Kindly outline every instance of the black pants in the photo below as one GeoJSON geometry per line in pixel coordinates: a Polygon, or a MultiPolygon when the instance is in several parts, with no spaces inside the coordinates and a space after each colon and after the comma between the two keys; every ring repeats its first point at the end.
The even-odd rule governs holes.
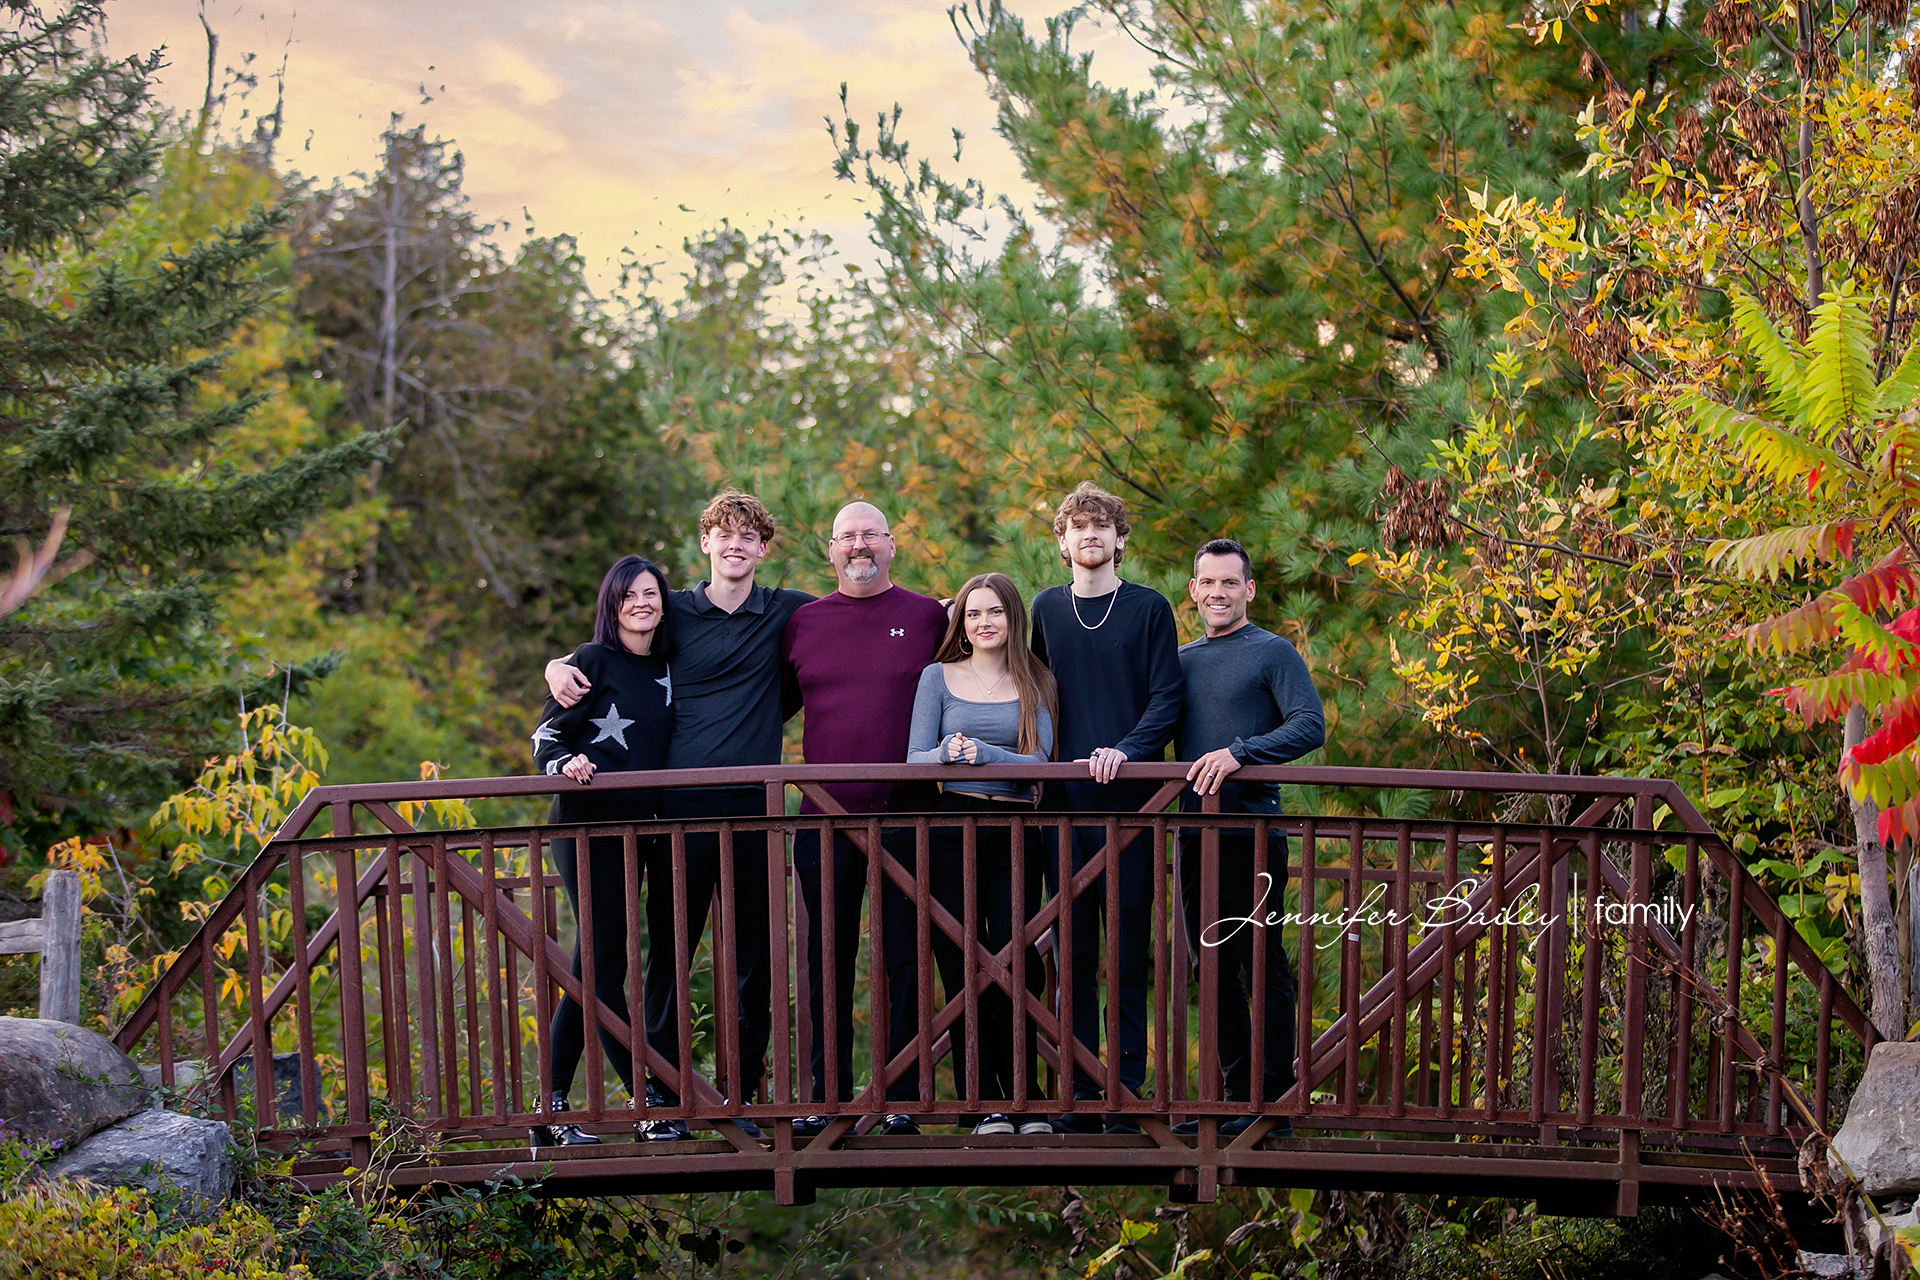
{"type": "MultiPolygon", "coordinates": [[[[1017,909],[1012,874],[1012,829],[983,825],[976,828],[975,867],[976,936],[990,954],[1000,952],[1038,908],[1045,843],[1038,828],[1027,829],[1025,845],[1026,872],[1017,909]]],[[[1012,1100],[1014,1093],[1013,1006],[1006,989],[990,984],[976,999],[978,1026],[970,1029],[964,1016],[953,1024],[952,1069],[956,1096],[966,1098],[966,1053],[969,1031],[977,1038],[978,1096],[983,1102],[1012,1100]]],[[[931,831],[929,882],[931,895],[965,925],[964,828],[935,826],[931,831]]],[[[965,956],[961,947],[936,926],[932,931],[932,950],[947,1002],[965,999],[965,956]]],[[[941,813],[1019,814],[1024,806],[946,791],[938,806],[941,813]]],[[[1035,1024],[1029,1017],[1023,1047],[1028,1098],[1043,1096],[1038,1085],[1035,1024]]],[[[1029,946],[1025,960],[1025,989],[1038,996],[1044,992],[1044,973],[1037,951],[1029,946]]]]}
{"type": "MultiPolygon", "coordinates": [[[[1122,1085],[1138,1095],[1144,1083],[1147,1053],[1147,995],[1151,970],[1151,921],[1155,860],[1150,830],[1127,840],[1117,857],[1119,920],[1107,921],[1104,876],[1097,878],[1074,901],[1072,912],[1072,1020],[1076,1040],[1098,1053],[1102,1022],[1098,988],[1106,969],[1100,929],[1104,921],[1117,947],[1118,989],[1108,991],[1108,1001],[1117,1001],[1119,1026],[1119,1072],[1122,1085]]],[[[1156,784],[1118,782],[1104,785],[1077,781],[1063,784],[1055,796],[1050,788],[1049,806],[1078,810],[1136,811],[1150,800],[1156,784]]],[[[1072,827],[1071,869],[1076,873],[1097,855],[1107,840],[1104,827],[1072,827]]],[[[1075,1097],[1099,1096],[1102,1085],[1076,1064],[1072,1079],[1075,1097]]],[[[1057,841],[1050,841],[1045,871],[1049,889],[1058,893],[1057,841]]]]}
{"type": "Polygon", "coordinates": [[[1277,1100],[1295,1081],[1296,1003],[1295,986],[1280,927],[1265,925],[1269,913],[1283,913],[1289,845],[1282,831],[1269,830],[1267,872],[1272,881],[1255,884],[1253,830],[1223,830],[1219,839],[1218,911],[1208,912],[1201,895],[1201,834],[1189,828],[1181,833],[1178,869],[1188,941],[1196,958],[1207,945],[1219,954],[1216,1040],[1228,1101],[1249,1101],[1251,1027],[1249,1009],[1257,936],[1265,936],[1263,1103],[1277,1100]]]}
{"type": "MultiPolygon", "coordinates": [[[[860,946],[867,933],[861,927],[861,907],[866,892],[868,861],[845,832],[835,831],[833,843],[833,888],[837,1099],[843,1103],[853,1099],[854,983],[860,946]]],[[[918,1023],[918,966],[916,920],[911,900],[889,881],[883,880],[881,902],[875,906],[881,917],[882,959],[887,984],[888,1058],[896,1056],[916,1035],[918,1023]]],[[[795,869],[808,918],[808,1010],[812,1028],[811,1067],[813,1101],[826,1098],[821,840],[820,829],[802,827],[795,833],[795,869]]],[[[910,872],[915,869],[915,841],[912,829],[882,830],[882,847],[910,872]]],[[[919,1091],[917,1063],[885,1089],[887,1100],[917,1100],[919,1091]]]]}
{"type": "MultiPolygon", "coordinates": [[[[737,830],[732,837],[735,928],[731,946],[736,974],[736,1000],[739,1047],[737,1062],[721,1062],[719,1069],[730,1094],[745,1102],[753,1098],[762,1084],[771,1025],[766,832],[737,830]]],[[[675,927],[670,840],[662,839],[649,862],[648,919],[650,939],[643,999],[648,1042],[670,1063],[683,1067],[676,996],[675,927]]],[[[705,931],[709,908],[722,875],[719,833],[686,835],[686,930],[689,961],[705,931]]],[[[678,820],[765,816],[765,793],[757,788],[689,788],[665,792],[662,816],[678,820]]],[[[679,1094],[663,1081],[653,1081],[668,1103],[680,1102],[679,1094]]],[[[713,971],[717,993],[724,967],[716,955],[713,971]]]]}
{"type": "MultiPolygon", "coordinates": [[[[624,1019],[629,1015],[626,995],[628,916],[624,862],[624,840],[619,837],[591,837],[588,842],[589,887],[592,899],[592,935],[595,991],[602,1004],[624,1019]]],[[[561,998],[550,1022],[550,1061],[552,1090],[562,1094],[568,1092],[584,1050],[584,1019],[582,1005],[568,993],[561,998]]],[[[547,847],[577,920],[582,920],[578,889],[578,863],[575,838],[553,839],[547,847]]],[[[603,1022],[599,1030],[600,1041],[622,1082],[632,1091],[633,1079],[630,1054],[603,1022]]],[[[578,979],[582,974],[581,930],[577,927],[570,971],[578,979]]],[[[639,843],[643,863],[652,840],[642,838],[639,843]]]]}

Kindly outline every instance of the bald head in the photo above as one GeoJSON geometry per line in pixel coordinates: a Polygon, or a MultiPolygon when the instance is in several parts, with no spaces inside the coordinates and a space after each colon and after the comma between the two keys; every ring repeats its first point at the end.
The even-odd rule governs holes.
{"type": "Polygon", "coordinates": [[[891,588],[890,566],[895,549],[887,518],[876,506],[862,500],[845,505],[834,518],[829,545],[829,559],[836,573],[839,592],[857,598],[877,595],[891,588]]]}

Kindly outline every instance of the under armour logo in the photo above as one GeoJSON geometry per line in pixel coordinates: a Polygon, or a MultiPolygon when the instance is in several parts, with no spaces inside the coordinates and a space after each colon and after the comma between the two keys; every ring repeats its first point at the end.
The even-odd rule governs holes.
{"type": "Polygon", "coordinates": [[[904,637],[906,633],[905,628],[892,628],[889,632],[890,636],[897,637],[904,637]]]}

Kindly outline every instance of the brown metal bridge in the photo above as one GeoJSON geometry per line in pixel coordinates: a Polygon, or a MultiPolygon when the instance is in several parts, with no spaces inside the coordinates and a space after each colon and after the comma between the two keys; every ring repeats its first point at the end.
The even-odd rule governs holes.
{"type": "MultiPolygon", "coordinates": [[[[1427,792],[1442,815],[1400,820],[1342,812],[1270,819],[1289,839],[1287,907],[1301,923],[1256,930],[1255,951],[1285,942],[1299,981],[1296,1084],[1276,1105],[1225,1103],[1214,1032],[1220,964],[1212,946],[1193,956],[1181,925],[1171,843],[1181,828],[1203,827],[1202,919],[1218,919],[1218,829],[1250,825],[1247,815],[1171,814],[1186,766],[1127,765],[1122,776],[1161,784],[1138,812],[845,815],[823,783],[943,777],[939,766],[800,766],[600,776],[593,787],[749,786],[765,792],[765,816],[580,827],[539,823],[426,829],[431,801],[468,800],[483,814],[530,815],[568,779],[511,778],[321,787],[310,793],[154,984],[116,1042],[293,1157],[292,1176],[311,1189],[367,1169],[395,1190],[520,1176],[561,1195],[769,1188],[781,1203],[805,1202],[822,1185],[1165,1184],[1176,1199],[1211,1200],[1223,1184],[1390,1189],[1526,1197],[1551,1212],[1632,1216],[1640,1205],[1762,1184],[1793,1190],[1799,1141],[1831,1124],[1877,1035],[1861,1009],[1675,785],[1661,780],[1293,767],[1245,768],[1238,778],[1308,786],[1340,809],[1386,791],[1427,792]],[[529,1149],[527,1131],[548,1088],[548,1018],[561,991],[580,999],[596,987],[569,972],[573,919],[549,866],[552,841],[588,833],[620,838],[625,855],[629,1007],[638,1010],[645,946],[641,842],[662,841],[684,887],[688,834],[717,831],[722,870],[707,938],[671,938],[685,1075],[611,1008],[585,998],[586,1045],[574,1115],[603,1145],[529,1149]],[[808,1101],[813,1038],[835,1038],[834,982],[819,1029],[806,1017],[806,915],[793,876],[791,832],[808,826],[878,850],[884,830],[910,830],[917,858],[869,857],[854,1100],[808,1101]],[[1121,1087],[1112,1002],[1100,1050],[1073,1039],[1069,900],[1101,894],[1115,919],[1119,876],[1101,876],[1113,849],[1148,832],[1153,881],[1147,1084],[1136,1094],[1121,1087]],[[959,919],[928,892],[930,831],[963,824],[966,880],[972,884],[978,832],[996,824],[1065,835],[1068,824],[1104,828],[1107,846],[1076,874],[1049,837],[1060,885],[1016,935],[1044,956],[1045,992],[1028,994],[1025,945],[990,953],[975,941],[972,898],[959,919]],[[734,835],[766,829],[773,1033],[762,1095],[728,1099],[715,1067],[735,1045],[734,835]],[[979,1105],[977,1049],[950,1030],[995,985],[1012,996],[1016,1043],[1033,1026],[1043,1066],[1007,1104],[979,1105]],[[876,1112],[909,1110],[929,1129],[984,1109],[1045,1116],[1071,1107],[1132,1117],[1142,1134],[869,1136],[876,1112]],[[885,876],[914,901],[920,966],[917,1035],[889,1060],[878,901],[885,876]],[[612,1095],[597,1038],[602,1027],[684,1099],[668,1109],[612,1095]],[[936,930],[965,948],[967,979],[959,999],[937,1002],[928,954],[936,930]],[[1074,1063],[1105,1086],[1106,1100],[1063,1104],[1058,1080],[1074,1063]],[[660,1117],[686,1120],[694,1140],[632,1143],[631,1125],[660,1117]],[[883,1102],[884,1084],[917,1067],[918,1102],[883,1102]],[[785,1119],[815,1112],[834,1117],[824,1134],[796,1139],[785,1119]],[[305,1063],[292,1090],[274,1087],[276,1054],[305,1063]],[[1246,1132],[1223,1140],[1218,1117],[1258,1114],[1246,1132]],[[1293,1138],[1268,1138],[1277,1117],[1291,1119],[1293,1138]],[[731,1122],[744,1116],[766,1131],[757,1141],[731,1122]],[[1173,1132],[1186,1117],[1201,1117],[1197,1137],[1173,1132]],[[797,794],[824,812],[788,812],[797,794]]],[[[973,777],[1084,778],[1081,765],[980,768],[973,777]]],[[[1260,963],[1254,963],[1252,1080],[1262,1079],[1260,963]]],[[[1103,990],[1119,972],[1107,930],[1103,990]]]]}

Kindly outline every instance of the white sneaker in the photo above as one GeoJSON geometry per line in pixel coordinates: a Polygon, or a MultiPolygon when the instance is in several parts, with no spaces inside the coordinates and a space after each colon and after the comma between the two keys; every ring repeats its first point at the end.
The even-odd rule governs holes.
{"type": "Polygon", "coordinates": [[[985,1117],[973,1128],[972,1133],[976,1135],[1011,1135],[1015,1133],[1015,1126],[1006,1114],[994,1113],[985,1117]]]}
{"type": "Polygon", "coordinates": [[[1051,1135],[1054,1131],[1052,1123],[1049,1119],[1042,1117],[1030,1117],[1019,1122],[1018,1133],[1022,1135],[1051,1135]]]}

